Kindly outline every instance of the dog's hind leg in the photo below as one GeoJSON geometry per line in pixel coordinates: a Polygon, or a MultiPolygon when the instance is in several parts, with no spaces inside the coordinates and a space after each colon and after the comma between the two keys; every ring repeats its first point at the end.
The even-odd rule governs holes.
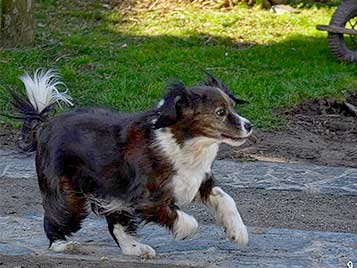
{"type": "Polygon", "coordinates": [[[145,258],[150,258],[155,256],[156,254],[153,248],[148,245],[143,244],[137,241],[134,236],[136,233],[137,223],[133,215],[125,211],[119,211],[110,214],[106,216],[109,231],[113,238],[121,249],[123,254],[126,255],[139,256],[145,258]]]}
{"type": "Polygon", "coordinates": [[[56,252],[68,252],[75,251],[78,245],[65,239],[70,236],[81,228],[81,222],[85,219],[89,212],[86,199],[83,194],[74,186],[68,178],[60,178],[60,188],[56,190],[50,190],[48,189],[44,192],[42,192],[43,200],[43,204],[45,212],[44,219],[44,227],[46,235],[50,242],[49,250],[56,252]]]}

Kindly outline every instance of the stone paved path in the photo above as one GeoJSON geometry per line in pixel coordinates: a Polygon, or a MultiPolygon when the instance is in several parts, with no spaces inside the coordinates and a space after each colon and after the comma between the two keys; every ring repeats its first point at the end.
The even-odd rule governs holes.
{"type": "MultiPolygon", "coordinates": [[[[357,235],[346,233],[314,232],[288,229],[259,228],[249,227],[250,241],[248,248],[242,249],[226,240],[222,230],[212,225],[200,226],[200,231],[193,239],[186,241],[174,241],[165,229],[155,226],[145,226],[141,231],[142,241],[154,247],[158,254],[156,258],[149,260],[141,260],[137,258],[129,258],[121,255],[119,250],[108,234],[105,222],[100,219],[92,218],[85,222],[85,227],[74,238],[82,244],[78,251],[71,254],[51,254],[46,250],[47,242],[42,230],[42,221],[40,217],[32,216],[22,217],[9,216],[0,218],[0,257],[7,255],[44,256],[50,258],[67,258],[87,260],[110,260],[113,264],[122,263],[133,263],[133,267],[144,267],[148,264],[162,264],[179,265],[187,267],[260,267],[268,268],[303,267],[347,267],[348,261],[357,265],[357,235]]],[[[214,170],[221,183],[239,187],[258,188],[291,191],[305,191],[320,194],[357,195],[357,169],[352,169],[304,165],[278,164],[256,162],[252,163],[238,163],[226,161],[216,161],[214,170]]],[[[35,176],[33,160],[12,152],[0,150],[0,178],[31,178],[35,176]]]]}

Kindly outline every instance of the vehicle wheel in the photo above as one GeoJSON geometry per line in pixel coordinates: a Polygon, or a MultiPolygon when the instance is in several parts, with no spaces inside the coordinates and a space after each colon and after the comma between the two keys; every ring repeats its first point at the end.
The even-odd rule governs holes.
{"type": "MultiPolygon", "coordinates": [[[[328,32],[328,43],[332,54],[337,58],[342,61],[353,62],[357,63],[357,36],[355,35],[344,34],[334,33],[328,32]]],[[[357,30],[357,4],[356,0],[346,0],[337,8],[331,20],[330,25],[333,25],[347,28],[357,30]]]]}

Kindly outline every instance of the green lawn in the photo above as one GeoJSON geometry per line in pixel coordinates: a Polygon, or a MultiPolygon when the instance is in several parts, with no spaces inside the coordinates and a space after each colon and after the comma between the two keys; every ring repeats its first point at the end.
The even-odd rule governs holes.
{"type": "Polygon", "coordinates": [[[181,79],[188,85],[198,84],[204,76],[204,71],[209,71],[225,81],[236,95],[249,101],[249,105],[241,108],[241,112],[258,126],[264,128],[276,127],[282,121],[274,116],[274,109],[294,106],[304,99],[326,96],[342,96],[344,90],[357,89],[357,65],[337,63],[328,52],[326,34],[315,30],[317,24],[327,24],[334,11],[333,7],[314,7],[300,10],[300,14],[292,14],[277,16],[268,11],[257,8],[250,9],[240,6],[229,11],[219,10],[205,10],[171,4],[161,8],[154,8],[150,11],[138,9],[129,10],[122,8],[114,10],[95,1],[67,1],[43,0],[38,3],[36,14],[37,22],[37,46],[34,48],[0,51],[0,110],[9,109],[2,88],[8,87],[21,88],[21,83],[17,78],[25,71],[32,71],[39,67],[58,68],[78,105],[88,105],[107,106],[126,111],[135,111],[149,108],[163,93],[165,84],[172,79],[181,79]]]}

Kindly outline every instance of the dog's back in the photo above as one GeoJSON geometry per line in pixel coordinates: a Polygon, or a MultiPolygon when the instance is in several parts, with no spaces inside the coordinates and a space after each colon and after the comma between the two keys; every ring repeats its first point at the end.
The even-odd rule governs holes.
{"type": "MultiPolygon", "coordinates": [[[[45,122],[37,132],[37,146],[36,155],[37,171],[43,171],[45,176],[52,180],[56,177],[68,176],[73,181],[83,177],[87,179],[103,172],[102,177],[105,177],[104,167],[108,168],[114,162],[123,162],[123,147],[127,146],[126,136],[128,124],[134,117],[127,114],[116,113],[110,110],[97,108],[81,108],[73,111],[61,114],[45,122]]],[[[87,189],[89,181],[82,183],[87,189]]]]}

